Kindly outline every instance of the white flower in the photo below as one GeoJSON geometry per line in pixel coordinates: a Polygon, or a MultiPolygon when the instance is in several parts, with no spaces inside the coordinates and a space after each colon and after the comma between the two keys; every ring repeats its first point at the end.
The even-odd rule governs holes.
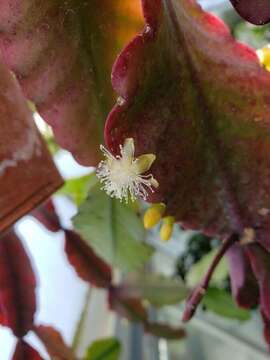
{"type": "Polygon", "coordinates": [[[145,175],[141,175],[149,170],[156,157],[154,154],[148,154],[142,155],[137,158],[134,157],[134,141],[131,137],[125,140],[123,147],[120,145],[120,155],[114,156],[103,146],[101,144],[101,149],[105,156],[105,160],[101,161],[97,169],[97,176],[104,185],[102,188],[110,196],[121,200],[125,199],[127,203],[129,194],[133,202],[135,198],[140,197],[146,200],[149,191],[154,192],[153,187],[157,188],[159,185],[152,175],[153,174],[145,175]]]}

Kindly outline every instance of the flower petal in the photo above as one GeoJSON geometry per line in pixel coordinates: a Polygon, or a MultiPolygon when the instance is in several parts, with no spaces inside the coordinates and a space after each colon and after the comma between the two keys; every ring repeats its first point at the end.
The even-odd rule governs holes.
{"type": "Polygon", "coordinates": [[[128,138],[126,139],[125,139],[123,147],[121,149],[121,154],[123,157],[127,157],[132,159],[134,158],[135,148],[134,143],[134,139],[132,138],[128,138]]]}
{"type": "Polygon", "coordinates": [[[153,154],[145,154],[140,156],[139,156],[136,161],[135,165],[137,169],[138,174],[142,174],[149,170],[156,158],[157,157],[153,154]]]}

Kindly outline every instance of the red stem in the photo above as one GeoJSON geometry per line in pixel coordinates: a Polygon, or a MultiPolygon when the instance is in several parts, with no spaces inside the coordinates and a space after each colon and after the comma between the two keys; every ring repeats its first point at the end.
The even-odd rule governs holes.
{"type": "Polygon", "coordinates": [[[233,244],[239,240],[239,234],[233,234],[225,240],[220,248],[213,261],[205,276],[200,283],[192,292],[190,296],[187,301],[185,309],[183,314],[182,321],[185,322],[189,321],[193,316],[205,293],[208,287],[213,274],[217,266],[226,252],[233,244]]]}

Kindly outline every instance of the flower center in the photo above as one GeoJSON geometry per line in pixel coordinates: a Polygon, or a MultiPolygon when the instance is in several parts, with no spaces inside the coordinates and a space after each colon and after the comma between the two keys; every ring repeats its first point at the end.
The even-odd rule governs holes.
{"type": "Polygon", "coordinates": [[[125,139],[124,146],[120,146],[120,155],[114,157],[108,150],[101,146],[101,149],[105,156],[105,160],[101,161],[97,170],[97,176],[103,184],[102,190],[103,188],[109,196],[117,198],[121,200],[124,199],[128,201],[129,194],[133,201],[136,197],[142,197],[145,201],[149,191],[153,192],[153,188],[158,188],[158,183],[151,174],[147,175],[141,175],[149,170],[156,157],[152,154],[146,154],[142,155],[137,158],[134,157],[135,150],[134,145],[134,140],[131,138],[125,139]]]}

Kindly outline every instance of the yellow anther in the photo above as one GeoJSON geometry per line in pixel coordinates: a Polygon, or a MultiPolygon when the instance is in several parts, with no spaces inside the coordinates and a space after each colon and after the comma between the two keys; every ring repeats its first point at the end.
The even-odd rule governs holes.
{"type": "Polygon", "coordinates": [[[250,244],[254,242],[256,238],[256,233],[254,229],[252,228],[245,228],[239,242],[243,245],[250,244]]]}
{"type": "Polygon", "coordinates": [[[266,46],[262,48],[258,50],[257,49],[257,54],[261,64],[269,71],[270,71],[270,47],[268,46],[266,46]]]}
{"type": "Polygon", "coordinates": [[[144,215],[144,216],[143,220],[145,229],[150,229],[154,227],[155,225],[159,223],[164,213],[166,208],[165,204],[161,203],[157,204],[155,204],[149,208],[147,210],[144,215]]]}
{"type": "Polygon", "coordinates": [[[171,238],[174,224],[174,220],[175,221],[173,216],[168,216],[163,219],[163,223],[160,230],[160,236],[163,241],[167,241],[171,238]]]}

